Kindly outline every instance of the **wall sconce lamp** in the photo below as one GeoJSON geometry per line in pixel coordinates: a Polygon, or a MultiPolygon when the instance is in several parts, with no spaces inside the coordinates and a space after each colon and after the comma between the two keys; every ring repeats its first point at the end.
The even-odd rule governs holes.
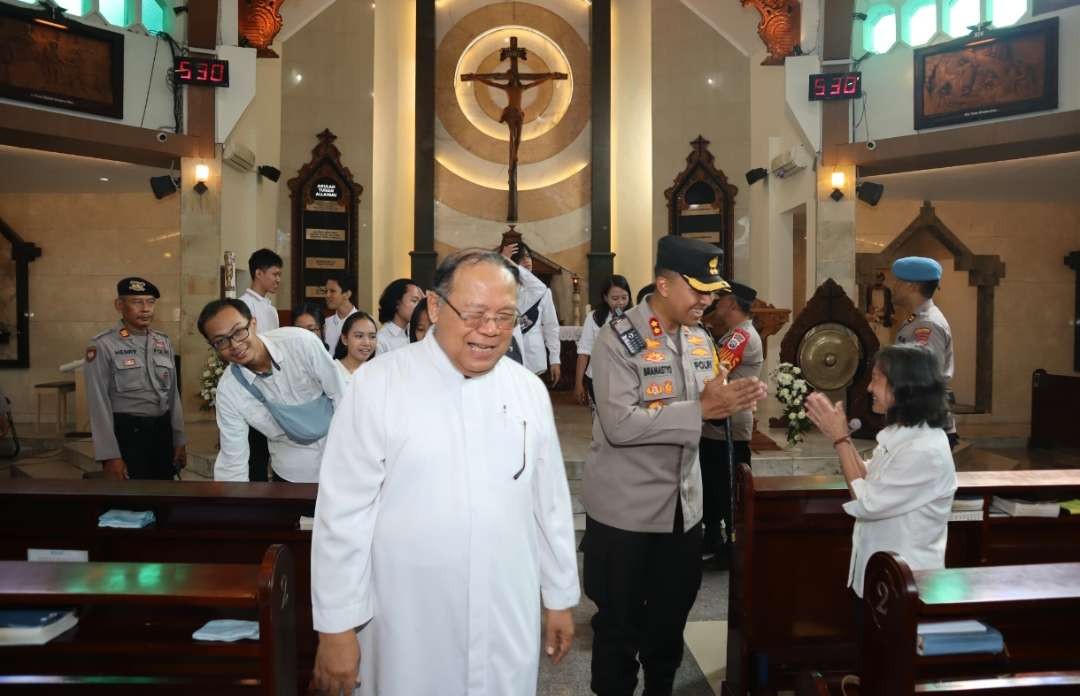
{"type": "Polygon", "coordinates": [[[831,175],[831,182],[834,188],[829,197],[838,203],[844,196],[843,190],[841,190],[845,183],[846,178],[844,173],[841,171],[834,171],[831,175]]]}
{"type": "Polygon", "coordinates": [[[196,183],[193,189],[200,195],[204,194],[208,189],[206,182],[209,178],[209,166],[202,164],[198,164],[195,168],[195,173],[196,183]]]}

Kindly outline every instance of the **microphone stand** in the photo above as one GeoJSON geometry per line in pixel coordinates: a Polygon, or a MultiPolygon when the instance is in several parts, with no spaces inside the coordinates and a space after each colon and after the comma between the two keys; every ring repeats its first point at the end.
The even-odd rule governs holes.
{"type": "MultiPolygon", "coordinates": [[[[734,444],[732,438],[731,416],[721,420],[713,419],[708,421],[711,425],[723,427],[725,436],[725,449],[728,468],[729,490],[729,498],[728,502],[731,520],[731,528],[727,529],[726,520],[724,524],[728,543],[735,544],[735,512],[734,508],[735,498],[734,444]]],[[[713,345],[715,355],[719,357],[720,347],[711,329],[702,322],[703,327],[708,335],[713,345]]]]}

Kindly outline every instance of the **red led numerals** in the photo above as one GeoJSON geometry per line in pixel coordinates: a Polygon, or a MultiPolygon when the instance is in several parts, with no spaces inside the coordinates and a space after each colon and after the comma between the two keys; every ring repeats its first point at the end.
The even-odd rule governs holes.
{"type": "Polygon", "coordinates": [[[214,63],[210,69],[210,82],[220,83],[224,81],[224,76],[225,66],[221,63],[214,63]]]}
{"type": "Polygon", "coordinates": [[[824,97],[826,94],[826,78],[818,76],[813,79],[813,94],[817,97],[824,97]]]}
{"type": "Polygon", "coordinates": [[[180,81],[190,81],[192,76],[191,66],[189,60],[180,60],[177,65],[176,70],[175,68],[176,78],[180,81]]]}
{"type": "Polygon", "coordinates": [[[846,75],[843,80],[843,94],[853,96],[858,94],[859,78],[857,75],[846,75]]]}

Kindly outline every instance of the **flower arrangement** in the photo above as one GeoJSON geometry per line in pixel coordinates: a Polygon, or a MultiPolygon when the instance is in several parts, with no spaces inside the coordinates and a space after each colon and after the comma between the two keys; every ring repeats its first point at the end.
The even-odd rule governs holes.
{"type": "Polygon", "coordinates": [[[206,361],[201,378],[201,388],[200,395],[204,402],[202,409],[207,411],[211,410],[215,407],[216,399],[217,384],[225,369],[226,365],[219,357],[216,352],[211,351],[206,361]]]}
{"type": "Polygon", "coordinates": [[[810,390],[809,386],[805,379],[801,377],[801,369],[793,364],[785,362],[779,365],[770,375],[776,384],[776,396],[783,407],[783,417],[787,422],[787,438],[789,446],[794,446],[800,443],[812,425],[805,410],[805,400],[810,390]]]}

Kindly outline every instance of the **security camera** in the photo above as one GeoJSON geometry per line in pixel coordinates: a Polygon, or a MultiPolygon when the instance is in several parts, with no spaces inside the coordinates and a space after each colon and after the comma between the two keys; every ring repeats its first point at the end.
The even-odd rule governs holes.
{"type": "Polygon", "coordinates": [[[161,143],[165,143],[169,137],[168,133],[164,131],[160,131],[156,133],[156,140],[161,143]]]}
{"type": "Polygon", "coordinates": [[[866,148],[871,151],[876,150],[877,146],[877,144],[875,140],[868,140],[865,144],[866,148]]]}

